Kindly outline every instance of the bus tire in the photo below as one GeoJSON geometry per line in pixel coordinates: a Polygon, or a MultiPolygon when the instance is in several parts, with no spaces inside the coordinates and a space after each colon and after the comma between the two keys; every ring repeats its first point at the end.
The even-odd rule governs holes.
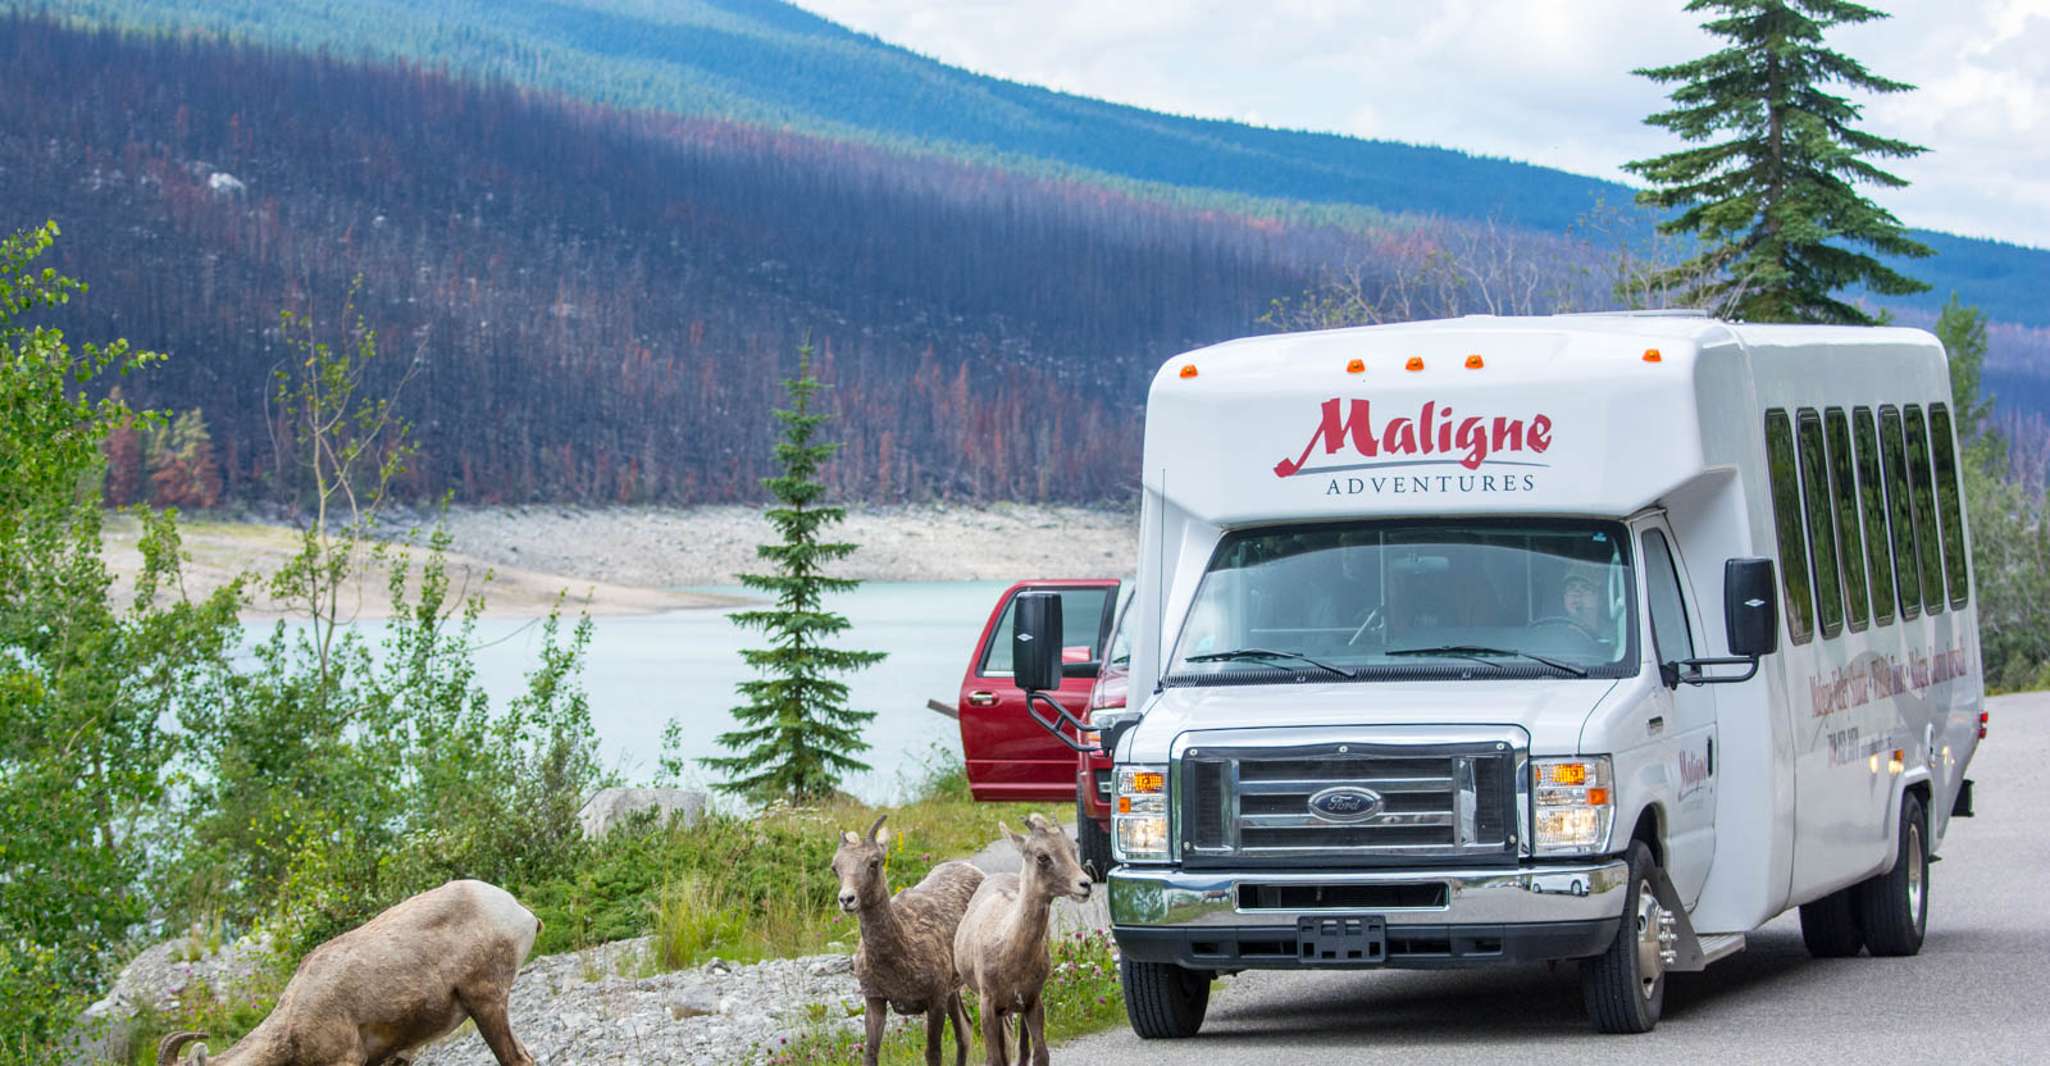
{"type": "Polygon", "coordinates": [[[1595,1028],[1602,1033],[1633,1034],[1648,1032],[1655,1027],[1661,1015],[1666,982],[1663,943],[1658,936],[1666,923],[1652,886],[1658,872],[1650,848],[1641,840],[1634,840],[1628,849],[1629,879],[1622,919],[1615,939],[1602,954],[1581,961],[1580,966],[1585,1006],[1595,1028]]]}
{"type": "Polygon", "coordinates": [[[1120,958],[1120,979],[1130,1024],[1134,1033],[1144,1039],[1181,1039],[1195,1036],[1202,1025],[1208,1004],[1212,973],[1190,970],[1171,963],[1138,962],[1128,958],[1120,958]]]}
{"type": "Polygon", "coordinates": [[[1812,958],[1844,958],[1856,956],[1865,945],[1864,933],[1860,927],[1852,898],[1853,888],[1845,888],[1800,906],[1800,923],[1804,943],[1812,958]]]}
{"type": "Polygon", "coordinates": [[[1910,791],[1902,799],[1896,860],[1892,868],[1853,887],[1852,902],[1869,949],[1874,957],[1901,957],[1917,955],[1924,940],[1928,907],[1929,865],[1926,810],[1919,795],[1910,791]]]}
{"type": "Polygon", "coordinates": [[[1079,794],[1076,801],[1076,831],[1078,859],[1089,871],[1093,881],[1100,883],[1105,881],[1113,861],[1111,851],[1111,842],[1109,830],[1089,816],[1079,794]]]}

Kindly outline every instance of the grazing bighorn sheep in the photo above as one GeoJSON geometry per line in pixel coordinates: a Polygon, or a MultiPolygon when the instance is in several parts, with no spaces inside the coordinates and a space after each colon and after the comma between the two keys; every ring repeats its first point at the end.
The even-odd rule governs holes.
{"type": "MultiPolygon", "coordinates": [[[[533,1066],[533,1060],[508,1027],[507,998],[514,980],[543,924],[508,892],[482,881],[454,881],[396,904],[368,922],[319,946],[301,962],[270,1015],[242,1040],[214,1059],[201,1043],[191,1066],[388,1066],[409,1061],[404,1054],[455,1029],[466,1017],[471,1019],[501,1066],[533,1066]]],[[[179,1031],[160,1042],[157,1066],[174,1066],[181,1048],[206,1034],[179,1031]]]]}
{"type": "Polygon", "coordinates": [[[831,865],[840,882],[838,901],[843,911],[858,913],[861,933],[853,969],[866,1003],[865,1066],[876,1066],[889,1008],[907,1015],[926,1014],[926,1066],[940,1066],[945,1021],[953,1021],[958,1066],[965,1066],[969,1048],[968,1021],[953,958],[955,933],[970,900],[983,880],[983,872],[966,862],[942,862],[916,885],[890,896],[883,859],[890,837],[879,816],[864,837],[845,831],[831,865]]]}
{"type": "Polygon", "coordinates": [[[1028,834],[1023,837],[1001,826],[1023,857],[1022,873],[993,875],[982,881],[955,936],[955,961],[961,980],[976,992],[981,1006],[981,1023],[990,1066],[1006,1066],[1003,1018],[1015,1014],[1019,1021],[1019,1063],[1031,1055],[1034,1066],[1047,1066],[1049,1059],[1044,1030],[1042,991],[1051,969],[1047,934],[1051,901],[1059,895],[1085,901],[1091,893],[1091,878],[1077,863],[1073,844],[1059,826],[1034,813],[1026,818],[1028,834]]]}

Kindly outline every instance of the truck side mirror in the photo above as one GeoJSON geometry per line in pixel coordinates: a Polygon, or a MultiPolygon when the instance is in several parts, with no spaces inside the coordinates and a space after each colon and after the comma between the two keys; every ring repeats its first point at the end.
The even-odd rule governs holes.
{"type": "Polygon", "coordinates": [[[1015,597],[1013,639],[1013,680],[1018,687],[1028,692],[1060,689],[1063,675],[1062,654],[1063,625],[1061,596],[1056,592],[1034,591],[1020,593],[1015,597]]]}
{"type": "Polygon", "coordinates": [[[1727,642],[1731,656],[1754,658],[1774,653],[1777,649],[1778,624],[1775,568],[1772,560],[1765,558],[1733,558],[1726,561],[1724,586],[1725,596],[1724,608],[1727,642]]]}
{"type": "Polygon", "coordinates": [[[1694,685],[1743,683],[1757,675],[1760,658],[1777,650],[1778,626],[1774,561],[1766,558],[1733,558],[1726,561],[1724,581],[1726,638],[1731,656],[1693,658],[1660,667],[1667,685],[1685,684],[1694,685]],[[1709,675],[1705,669],[1714,666],[1746,666],[1743,674],[1709,675]]]}

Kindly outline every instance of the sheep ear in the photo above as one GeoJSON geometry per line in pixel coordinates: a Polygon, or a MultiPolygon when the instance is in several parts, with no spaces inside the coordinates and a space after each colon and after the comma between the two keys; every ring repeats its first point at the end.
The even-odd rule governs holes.
{"type": "Polygon", "coordinates": [[[857,844],[861,842],[856,833],[852,831],[843,831],[841,835],[843,842],[847,844],[857,844]]]}
{"type": "Polygon", "coordinates": [[[1047,819],[1038,813],[1031,813],[1026,816],[1026,825],[1030,830],[1043,833],[1050,831],[1051,827],[1047,819]]]}
{"type": "Polygon", "coordinates": [[[868,831],[867,835],[869,842],[878,842],[878,834],[887,818],[887,814],[879,815],[868,831]]]}
{"type": "Polygon", "coordinates": [[[890,829],[884,828],[879,833],[876,839],[876,843],[881,846],[887,847],[894,838],[894,834],[890,829]]]}
{"type": "Polygon", "coordinates": [[[1022,850],[1026,842],[1024,837],[1017,833],[1010,830],[1007,824],[1000,821],[999,826],[1004,835],[1013,842],[1013,844],[1022,850]]]}

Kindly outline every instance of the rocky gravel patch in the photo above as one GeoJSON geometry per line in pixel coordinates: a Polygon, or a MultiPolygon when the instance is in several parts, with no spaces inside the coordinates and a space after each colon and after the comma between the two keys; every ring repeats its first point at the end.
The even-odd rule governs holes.
{"type": "Polygon", "coordinates": [[[237,995],[252,979],[259,968],[271,962],[271,944],[267,937],[247,937],[225,944],[212,944],[198,931],[154,945],[134,958],[121,970],[108,994],[85,1011],[72,1045],[72,1062],[125,1061],[129,1052],[131,1023],[143,1011],[167,1012],[177,1008],[185,997],[203,987],[216,999],[237,995]]]}
{"type": "MultiPolygon", "coordinates": [[[[521,972],[510,998],[511,1027],[540,1066],[563,1064],[689,1064],[699,1066],[757,1061],[776,1048],[827,1025],[860,1032],[862,1003],[847,955],[824,955],[740,965],[714,960],[695,968],[642,977],[650,941],[643,937],[581,952],[533,959],[521,972]]],[[[455,1034],[415,1057],[415,1066],[495,1066],[495,1058],[468,1023],[455,1034]]],[[[893,1017],[894,1025],[918,1024],[918,1019],[893,1017]]]]}

